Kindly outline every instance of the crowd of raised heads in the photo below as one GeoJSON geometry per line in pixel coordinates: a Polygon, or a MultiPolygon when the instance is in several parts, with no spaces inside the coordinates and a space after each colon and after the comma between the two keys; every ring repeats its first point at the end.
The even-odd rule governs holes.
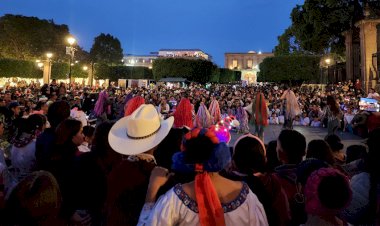
{"type": "Polygon", "coordinates": [[[23,84],[18,87],[7,87],[0,95],[0,225],[182,225],[220,226],[227,225],[269,225],[278,226],[309,225],[380,225],[380,154],[378,147],[380,128],[374,123],[367,123],[378,114],[359,110],[359,97],[379,98],[377,92],[372,90],[366,95],[361,89],[360,81],[335,84],[322,88],[315,86],[289,86],[269,83],[250,86],[213,84],[209,85],[189,84],[185,87],[151,86],[147,88],[122,88],[112,86],[102,89],[83,87],[79,85],[68,87],[63,83],[59,85],[54,81],[41,87],[35,84],[23,84]],[[316,126],[317,122],[325,129],[327,135],[324,139],[307,142],[305,136],[292,127],[297,126],[316,126]],[[347,147],[342,143],[338,129],[366,137],[365,141],[347,147]],[[265,140],[264,131],[269,124],[282,124],[283,129],[275,140],[265,140]],[[231,143],[231,133],[238,133],[238,139],[231,143]]]}

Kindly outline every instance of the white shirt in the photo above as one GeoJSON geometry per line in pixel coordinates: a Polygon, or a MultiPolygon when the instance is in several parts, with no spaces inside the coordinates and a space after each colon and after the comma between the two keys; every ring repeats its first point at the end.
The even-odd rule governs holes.
{"type": "Polygon", "coordinates": [[[88,124],[87,120],[86,115],[83,111],[72,109],[70,112],[70,117],[76,120],[81,121],[82,125],[83,126],[87,126],[88,124]]]}
{"type": "Polygon", "coordinates": [[[302,125],[307,126],[310,124],[310,120],[309,117],[306,117],[301,119],[302,125]]]}
{"type": "MultiPolygon", "coordinates": [[[[138,225],[143,226],[151,225],[158,226],[175,226],[200,225],[197,209],[197,205],[194,200],[188,197],[186,193],[182,190],[182,185],[178,184],[161,197],[160,198],[152,209],[149,208],[149,204],[145,204],[141,213],[138,225]]],[[[222,204],[224,211],[224,218],[227,226],[264,226],[268,225],[266,214],[262,205],[245,183],[238,198],[228,204],[222,204]]]]}

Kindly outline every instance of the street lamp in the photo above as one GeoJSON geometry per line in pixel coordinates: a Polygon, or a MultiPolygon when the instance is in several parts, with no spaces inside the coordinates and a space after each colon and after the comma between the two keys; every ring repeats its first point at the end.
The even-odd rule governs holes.
{"type": "Polygon", "coordinates": [[[87,66],[83,66],[83,70],[86,71],[88,70],[88,67],[87,66]]]}
{"type": "Polygon", "coordinates": [[[76,50],[73,46],[76,41],[77,40],[73,37],[68,37],[67,39],[67,43],[68,42],[70,46],[68,47],[66,47],[66,54],[70,55],[69,68],[69,84],[71,87],[72,79],[72,75],[71,77],[72,70],[72,66],[73,66],[72,62],[74,57],[74,54],[76,50]]]}
{"type": "Polygon", "coordinates": [[[331,59],[330,58],[326,58],[325,61],[325,62],[327,66],[327,72],[326,81],[326,85],[328,83],[329,75],[329,66],[331,62],[331,59]]]}
{"type": "Polygon", "coordinates": [[[47,76],[48,83],[50,83],[51,71],[51,59],[53,55],[51,52],[47,52],[49,53],[46,53],[46,55],[48,63],[49,68],[48,71],[48,78],[47,76]]]}

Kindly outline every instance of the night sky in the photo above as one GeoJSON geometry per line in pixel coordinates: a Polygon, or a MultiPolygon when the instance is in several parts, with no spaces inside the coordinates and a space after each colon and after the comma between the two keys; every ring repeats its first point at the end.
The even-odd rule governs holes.
{"type": "Polygon", "coordinates": [[[26,16],[34,16],[43,19],[53,19],[55,23],[68,25],[72,34],[76,37],[80,46],[89,51],[95,37],[101,33],[109,33],[120,40],[124,53],[143,55],[166,48],[188,49],[193,48],[198,48],[212,55],[214,62],[220,66],[224,66],[224,52],[247,52],[251,50],[266,52],[271,52],[277,43],[277,38],[290,24],[290,11],[298,4],[302,4],[304,0],[106,0],[0,0],[0,16],[7,14],[18,14],[26,16]]]}

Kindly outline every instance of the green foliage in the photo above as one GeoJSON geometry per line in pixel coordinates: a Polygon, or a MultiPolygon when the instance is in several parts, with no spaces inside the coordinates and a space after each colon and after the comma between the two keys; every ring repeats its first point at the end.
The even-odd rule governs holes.
{"type": "Polygon", "coordinates": [[[186,78],[190,81],[205,83],[210,81],[214,71],[217,67],[212,62],[204,60],[199,59],[195,59],[169,58],[164,58],[160,59],[156,59],[153,63],[153,74],[156,81],[160,80],[161,78],[170,77],[181,77],[186,78]]]}
{"type": "MultiPolygon", "coordinates": [[[[29,17],[17,15],[6,14],[0,18],[0,58],[8,58],[26,60],[45,59],[47,51],[53,53],[53,59],[60,62],[68,60],[65,49],[68,44],[65,40],[69,34],[69,30],[68,26],[64,24],[60,25],[55,24],[53,20],[42,20],[36,17],[29,17]]],[[[76,59],[82,61],[87,61],[88,57],[88,53],[78,46],[76,46],[76,59]]]]}
{"type": "Polygon", "coordinates": [[[118,66],[109,66],[106,64],[95,64],[95,72],[94,74],[96,79],[109,79],[112,81],[116,81],[119,79],[153,79],[153,77],[152,70],[148,68],[144,67],[140,67],[118,66]]]}
{"type": "MultiPolygon", "coordinates": [[[[33,78],[43,78],[43,71],[37,67],[36,63],[32,61],[19,60],[11,59],[0,59],[0,77],[10,77],[33,78]]],[[[56,79],[64,79],[68,78],[69,70],[69,65],[66,63],[61,63],[53,62],[51,70],[51,78],[56,79]]],[[[88,73],[82,69],[82,65],[77,64],[72,67],[72,77],[87,77],[88,73]]]]}
{"type": "Polygon", "coordinates": [[[223,68],[219,68],[215,69],[211,77],[210,82],[219,83],[227,83],[231,82],[240,81],[241,79],[241,72],[239,71],[234,71],[229,69],[223,68]]]}
{"type": "Polygon", "coordinates": [[[329,52],[343,53],[344,47],[344,38],[342,34],[344,31],[350,29],[354,13],[354,1],[350,0],[305,0],[304,5],[297,5],[292,11],[291,15],[292,23],[291,28],[292,32],[302,49],[311,53],[322,54],[329,52]]]}
{"type": "Polygon", "coordinates": [[[289,28],[285,30],[285,31],[282,35],[278,37],[278,44],[275,48],[274,52],[275,56],[289,55],[292,54],[298,54],[302,52],[298,43],[293,34],[292,28],[290,26],[289,28]]]}
{"type": "Polygon", "coordinates": [[[101,33],[100,35],[95,38],[94,43],[90,51],[90,56],[93,61],[93,62],[109,64],[114,65],[118,65],[120,64],[123,57],[123,50],[121,47],[120,41],[115,37],[109,34],[105,34],[101,33]]]}
{"type": "Polygon", "coordinates": [[[67,25],[58,25],[53,22],[53,20],[41,20],[35,17],[27,17],[23,16],[6,14],[0,18],[0,57],[5,58],[12,58],[17,59],[30,60],[42,57],[48,51],[53,52],[55,57],[63,59],[65,54],[65,38],[69,33],[67,25]]]}
{"type": "Polygon", "coordinates": [[[272,82],[297,81],[311,81],[318,82],[320,74],[319,61],[320,63],[320,57],[315,56],[299,55],[291,55],[289,56],[278,56],[265,58],[260,65],[260,70],[258,78],[259,81],[272,82]]]}
{"type": "Polygon", "coordinates": [[[6,59],[0,59],[0,77],[11,77],[32,78],[42,78],[43,74],[42,70],[40,70],[37,66],[35,62],[26,61],[22,60],[6,59]]]}

